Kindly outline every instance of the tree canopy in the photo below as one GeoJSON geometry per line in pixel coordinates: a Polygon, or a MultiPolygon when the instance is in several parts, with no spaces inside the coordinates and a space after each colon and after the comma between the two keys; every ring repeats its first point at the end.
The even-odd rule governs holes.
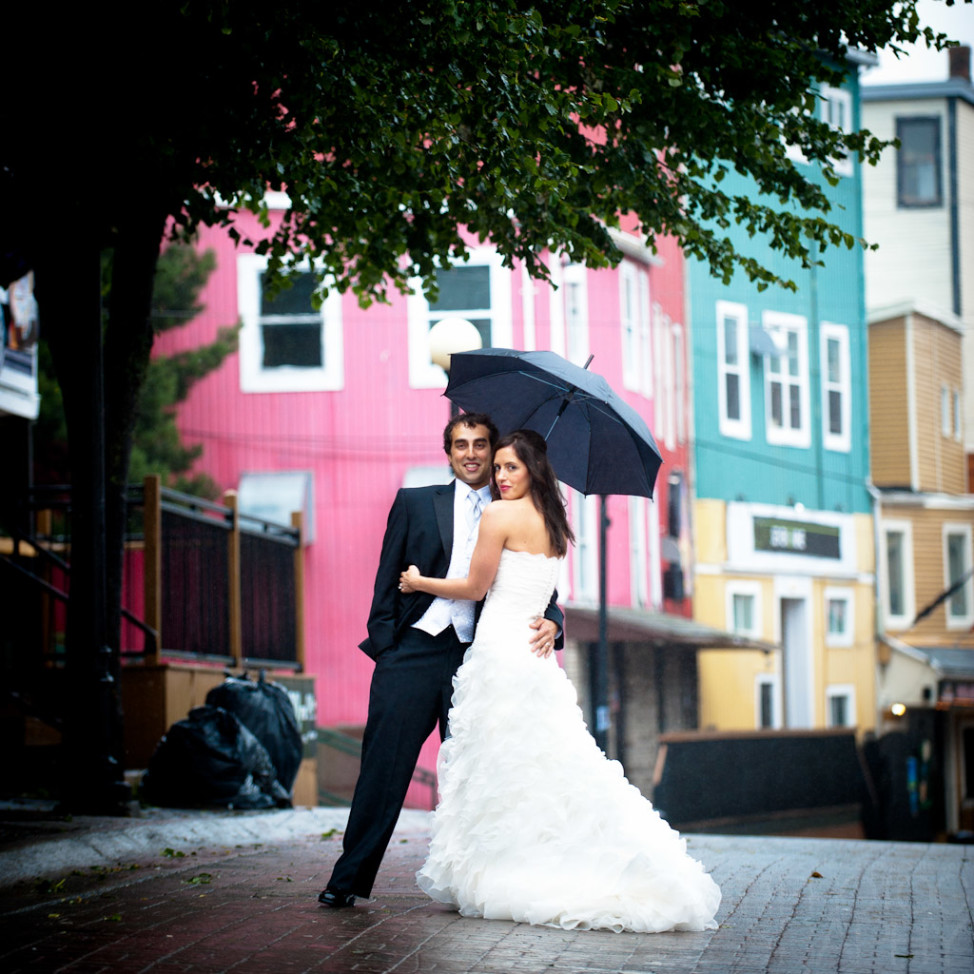
{"type": "MultiPolygon", "coordinates": [[[[418,0],[402,3],[290,0],[270,5],[249,0],[161,0],[141,7],[138,39],[107,37],[131,16],[131,7],[109,5],[43,24],[40,70],[18,109],[40,125],[54,161],[83,145],[88,179],[57,188],[77,197],[77,210],[109,237],[123,226],[132,204],[175,217],[183,227],[216,222],[232,225],[235,206],[260,210],[266,189],[285,188],[292,205],[283,224],[260,247],[272,253],[272,267],[293,253],[309,257],[341,287],[374,296],[417,275],[430,278],[437,260],[463,257],[460,224],[543,275],[536,255],[549,244],[596,265],[619,257],[606,231],[623,214],[635,214],[649,239],[669,233],[723,277],[741,263],[751,277],[770,282],[772,273],[735,253],[724,232],[731,222],[767,236],[784,252],[807,261],[811,246],[852,242],[820,215],[830,209],[819,179],[787,157],[787,143],[831,173],[830,160],[849,153],[873,161],[883,145],[865,133],[844,134],[822,122],[811,93],[815,83],[841,84],[849,49],[872,50],[922,39],[939,46],[946,40],[919,24],[914,0],[827,0],[750,5],[724,0],[418,0]],[[752,177],[767,203],[723,192],[721,177],[731,169],[752,177]],[[59,106],[83,108],[66,121],[59,106]]],[[[43,168],[34,177],[25,164],[42,148],[31,138],[4,144],[6,178],[54,189],[43,168]]]]}

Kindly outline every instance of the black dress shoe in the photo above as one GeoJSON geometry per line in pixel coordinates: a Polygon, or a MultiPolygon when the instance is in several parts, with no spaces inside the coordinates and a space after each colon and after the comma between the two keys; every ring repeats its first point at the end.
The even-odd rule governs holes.
{"type": "Polygon", "coordinates": [[[354,906],[355,901],[355,895],[332,887],[328,887],[318,895],[318,902],[323,905],[332,908],[342,908],[354,906]]]}

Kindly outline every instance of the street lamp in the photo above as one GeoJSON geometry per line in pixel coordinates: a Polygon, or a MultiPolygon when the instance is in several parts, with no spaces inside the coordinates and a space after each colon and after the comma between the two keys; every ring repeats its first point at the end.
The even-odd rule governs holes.
{"type": "MultiPolygon", "coordinates": [[[[469,320],[457,317],[448,317],[437,322],[430,328],[429,335],[430,354],[432,362],[441,367],[449,377],[451,356],[455,353],[480,349],[483,344],[481,334],[469,320]]],[[[451,402],[451,417],[459,414],[459,407],[451,402]]]]}

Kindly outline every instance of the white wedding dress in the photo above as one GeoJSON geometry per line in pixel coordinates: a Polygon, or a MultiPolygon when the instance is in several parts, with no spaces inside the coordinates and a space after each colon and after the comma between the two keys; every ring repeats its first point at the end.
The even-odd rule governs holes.
{"type": "Polygon", "coordinates": [[[448,739],[442,744],[438,764],[440,800],[433,817],[430,855],[417,876],[420,887],[435,900],[454,906],[464,915],[573,928],[594,928],[648,932],[713,929],[721,891],[699,863],[686,853],[685,842],[626,779],[619,763],[607,759],[589,734],[572,685],[553,656],[543,660],[529,651],[530,623],[545,611],[559,572],[560,559],[504,550],[477,628],[476,637],[456,675],[448,739]]]}

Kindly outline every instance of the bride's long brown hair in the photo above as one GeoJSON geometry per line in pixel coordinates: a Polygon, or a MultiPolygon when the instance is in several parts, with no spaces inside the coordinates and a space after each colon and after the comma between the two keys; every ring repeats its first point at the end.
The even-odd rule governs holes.
{"type": "MultiPolygon", "coordinates": [[[[556,476],[548,458],[546,441],[539,433],[528,429],[520,429],[504,436],[496,444],[494,453],[505,447],[511,447],[518,458],[525,466],[530,477],[530,492],[535,505],[543,517],[551,544],[558,556],[565,556],[569,543],[574,543],[575,539],[567,518],[564,501],[559,489],[556,476]]],[[[494,499],[499,499],[500,493],[492,470],[491,483],[491,492],[494,499]]]]}

